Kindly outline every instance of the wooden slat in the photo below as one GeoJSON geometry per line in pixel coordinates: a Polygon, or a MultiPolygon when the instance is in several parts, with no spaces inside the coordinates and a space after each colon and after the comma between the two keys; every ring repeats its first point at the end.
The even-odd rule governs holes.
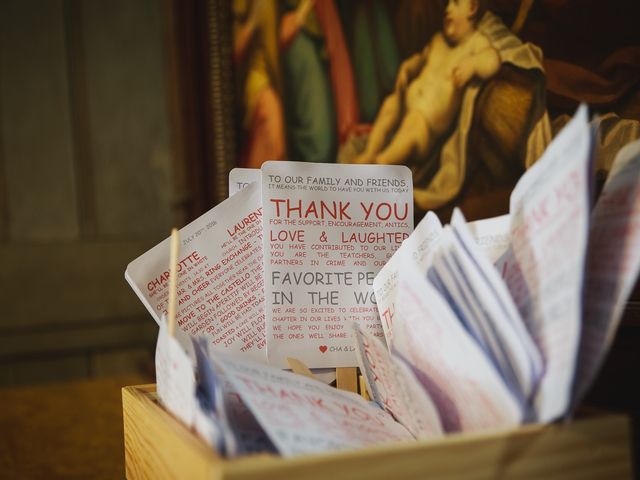
{"type": "Polygon", "coordinates": [[[314,380],[318,380],[308,367],[301,361],[295,358],[288,357],[287,360],[289,367],[293,372],[307,377],[314,380]]]}
{"type": "Polygon", "coordinates": [[[364,379],[363,375],[358,375],[359,392],[362,397],[366,400],[371,400],[366,388],[366,383],[364,379]]]}
{"type": "Polygon", "coordinates": [[[339,389],[357,393],[358,391],[357,368],[353,367],[344,367],[340,368],[336,368],[336,387],[339,389]]]}
{"type": "Polygon", "coordinates": [[[436,478],[444,480],[493,479],[522,479],[577,480],[610,478],[631,479],[631,468],[628,448],[629,434],[627,419],[617,417],[605,417],[566,427],[552,426],[547,427],[537,426],[522,428],[516,431],[478,435],[454,435],[436,442],[418,442],[384,446],[343,453],[303,457],[279,462],[274,459],[252,459],[226,464],[224,479],[244,480],[255,479],[269,480],[303,478],[307,480],[320,480],[328,478],[335,480],[356,480],[436,478]]]}

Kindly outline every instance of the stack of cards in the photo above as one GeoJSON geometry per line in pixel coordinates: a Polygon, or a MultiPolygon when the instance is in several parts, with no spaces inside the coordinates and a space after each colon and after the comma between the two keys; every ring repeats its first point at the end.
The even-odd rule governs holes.
{"type": "Polygon", "coordinates": [[[526,422],[547,422],[570,414],[596,375],[611,342],[640,267],[640,141],[621,150],[597,204],[592,210],[592,165],[593,133],[588,125],[586,107],[582,108],[513,190],[509,215],[468,223],[457,209],[445,227],[430,211],[414,230],[411,171],[399,166],[309,164],[294,162],[266,162],[260,170],[235,169],[230,176],[231,197],[182,229],[177,271],[177,335],[169,336],[164,323],[169,293],[169,239],[130,263],[124,275],[160,326],[156,359],[158,394],[168,410],[228,457],[257,452],[276,452],[286,456],[361,447],[382,443],[436,438],[449,433],[511,428],[526,422]],[[372,402],[355,394],[334,389],[322,381],[284,371],[291,357],[314,369],[359,367],[372,402]]]}

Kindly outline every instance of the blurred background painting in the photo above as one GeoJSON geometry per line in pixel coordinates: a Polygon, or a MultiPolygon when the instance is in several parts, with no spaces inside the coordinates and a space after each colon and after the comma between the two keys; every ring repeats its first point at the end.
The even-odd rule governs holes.
{"type": "MultiPolygon", "coordinates": [[[[264,160],[284,159],[317,162],[354,162],[360,159],[385,99],[397,92],[403,64],[422,52],[451,17],[452,5],[469,4],[477,28],[501,57],[499,69],[483,80],[476,75],[458,88],[460,98],[446,98],[457,118],[440,122],[428,152],[407,151],[399,162],[409,165],[414,173],[417,210],[435,210],[445,217],[454,205],[460,205],[471,219],[506,212],[510,190],[522,173],[535,160],[581,101],[588,102],[594,112],[601,113],[602,142],[597,166],[605,173],[612,159],[612,153],[640,134],[639,41],[632,21],[639,8],[632,2],[617,1],[615,5],[600,2],[467,0],[463,2],[429,1],[301,1],[237,0],[232,2],[232,39],[236,125],[235,132],[236,164],[257,169],[264,160]]],[[[429,67],[450,78],[456,62],[429,67]]],[[[403,128],[397,121],[384,141],[403,128]]],[[[419,76],[416,70],[410,80],[419,76]]]]}

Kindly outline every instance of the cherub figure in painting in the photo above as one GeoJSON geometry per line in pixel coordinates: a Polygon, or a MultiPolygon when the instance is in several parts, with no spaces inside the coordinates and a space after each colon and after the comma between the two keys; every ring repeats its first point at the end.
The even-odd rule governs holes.
{"type": "Polygon", "coordinates": [[[414,158],[425,159],[438,141],[450,128],[459,111],[465,86],[473,78],[488,79],[497,73],[501,63],[499,54],[486,37],[475,28],[482,13],[481,0],[448,0],[442,31],[437,33],[423,50],[403,62],[398,72],[395,89],[384,101],[371,130],[364,152],[354,159],[358,163],[403,164],[414,158]]]}

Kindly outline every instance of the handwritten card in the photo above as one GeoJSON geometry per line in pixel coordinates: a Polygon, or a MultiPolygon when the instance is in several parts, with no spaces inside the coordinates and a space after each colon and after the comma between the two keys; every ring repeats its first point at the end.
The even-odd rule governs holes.
{"type": "MultiPolygon", "coordinates": [[[[264,305],[262,248],[262,211],[259,184],[253,184],[217,206],[180,230],[181,248],[178,265],[178,294],[177,323],[179,328],[193,336],[204,336],[217,348],[245,354],[257,360],[266,361],[264,329],[264,305]]],[[[138,296],[156,320],[167,310],[169,274],[167,266],[169,262],[169,238],[127,265],[125,277],[138,296]]]]}
{"type": "Polygon", "coordinates": [[[637,280],[640,264],[640,140],[623,148],[617,155],[602,192],[592,212],[588,251],[588,262],[583,329],[573,390],[574,403],[579,401],[593,381],[612,343],[624,310],[625,304],[637,280]]]}
{"type": "Polygon", "coordinates": [[[356,394],[339,390],[307,377],[221,353],[212,351],[213,361],[233,385],[243,401],[253,413],[282,455],[288,457],[297,455],[349,449],[384,443],[413,440],[413,436],[387,413],[356,394]]]}
{"type": "Polygon", "coordinates": [[[446,302],[415,265],[409,265],[401,270],[399,286],[398,306],[394,323],[394,349],[411,367],[417,379],[428,392],[438,410],[443,428],[446,432],[473,431],[512,427],[520,424],[523,418],[523,410],[506,386],[495,369],[475,342],[464,329],[446,302]]]}
{"type": "Polygon", "coordinates": [[[375,275],[413,230],[412,173],[406,167],[396,166],[321,164],[297,162],[266,162],[262,167],[262,190],[264,213],[265,291],[267,334],[269,363],[286,367],[286,357],[299,358],[311,368],[356,366],[355,348],[349,324],[355,320],[363,330],[379,336],[383,335],[371,286],[375,275]]]}
{"type": "Polygon", "coordinates": [[[512,261],[504,264],[503,269],[505,281],[528,329],[540,347],[545,363],[545,372],[537,389],[534,406],[538,421],[550,421],[565,414],[569,406],[579,344],[583,301],[583,285],[588,235],[591,186],[592,133],[588,124],[587,111],[583,104],[578,110],[575,116],[556,137],[541,157],[521,178],[512,192],[510,201],[512,261]]]}
{"type": "Polygon", "coordinates": [[[408,238],[402,244],[374,278],[373,286],[379,314],[387,345],[392,346],[393,330],[392,326],[395,313],[395,301],[397,290],[399,270],[408,262],[416,263],[422,271],[426,272],[427,268],[430,263],[432,255],[438,243],[442,230],[442,224],[434,212],[428,212],[408,238]]]}
{"type": "Polygon", "coordinates": [[[428,393],[419,383],[411,371],[400,358],[393,356],[384,344],[379,339],[360,330],[358,326],[354,324],[359,366],[364,378],[367,390],[372,399],[393,416],[418,439],[436,438],[443,435],[443,431],[438,412],[428,393]]]}

